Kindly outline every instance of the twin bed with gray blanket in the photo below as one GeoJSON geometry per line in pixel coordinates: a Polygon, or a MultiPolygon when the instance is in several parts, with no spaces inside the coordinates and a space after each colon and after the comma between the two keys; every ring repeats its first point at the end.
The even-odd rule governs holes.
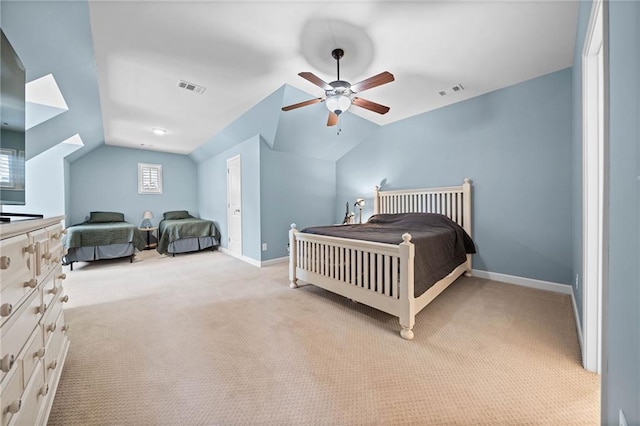
{"type": "Polygon", "coordinates": [[[219,243],[219,233],[213,221],[196,218],[192,216],[186,211],[171,211],[163,213],[163,219],[159,224],[159,234],[157,251],[162,254],[173,254],[191,252],[203,250],[208,248],[215,249],[219,243]]]}
{"type": "Polygon", "coordinates": [[[298,288],[298,280],[312,284],[398,317],[402,328],[399,334],[406,339],[412,339],[415,316],[460,276],[471,274],[471,255],[476,252],[471,236],[471,182],[466,178],[461,186],[388,191],[381,191],[377,187],[374,196],[374,214],[365,224],[325,226],[306,228],[299,232],[293,223],[289,235],[289,276],[291,288],[298,288]]]}
{"type": "Polygon", "coordinates": [[[124,221],[124,214],[115,212],[91,212],[89,218],[86,222],[68,227],[67,232],[63,239],[63,244],[67,252],[63,259],[63,264],[70,265],[72,271],[74,262],[83,261],[88,262],[98,260],[121,258],[127,257],[132,261],[136,250],[143,250],[146,245],[144,237],[139,229],[134,225],[124,221]]]}

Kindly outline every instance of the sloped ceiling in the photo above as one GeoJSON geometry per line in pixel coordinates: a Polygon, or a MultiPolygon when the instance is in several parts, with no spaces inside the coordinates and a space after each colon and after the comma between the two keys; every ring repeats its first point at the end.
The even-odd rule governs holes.
{"type": "Polygon", "coordinates": [[[1,1],[1,24],[28,69],[28,81],[53,73],[70,109],[28,131],[27,159],[78,133],[86,146],[68,157],[71,161],[103,143],[129,147],[188,154],[195,158],[220,150],[212,141],[238,142],[248,131],[234,122],[245,113],[257,119],[264,138],[273,148],[332,158],[367,136],[370,129],[571,66],[573,58],[577,17],[577,1],[300,1],[89,1],[1,1]],[[346,49],[341,65],[341,77],[353,83],[388,69],[397,81],[365,92],[365,98],[390,106],[392,111],[383,116],[354,107],[343,116],[341,134],[325,126],[327,113],[322,103],[281,114],[281,105],[321,96],[322,90],[297,75],[299,71],[311,71],[327,82],[336,79],[336,64],[330,53],[335,46],[346,49]],[[207,87],[203,95],[187,93],[175,85],[180,78],[207,87]],[[464,91],[442,97],[437,92],[462,82],[464,91]],[[155,126],[169,131],[163,138],[150,133],[155,126]]]}
{"type": "Polygon", "coordinates": [[[27,74],[27,83],[52,73],[70,109],[27,130],[26,137],[27,143],[26,158],[29,159],[68,139],[76,134],[80,136],[86,147],[66,157],[72,160],[95,148],[104,144],[104,136],[89,16],[88,3],[83,1],[1,1],[0,22],[5,33],[25,66],[27,74]]]}

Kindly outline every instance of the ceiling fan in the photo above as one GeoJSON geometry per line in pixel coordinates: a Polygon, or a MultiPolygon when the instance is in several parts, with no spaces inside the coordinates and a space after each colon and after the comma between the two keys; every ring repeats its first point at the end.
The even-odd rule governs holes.
{"type": "Polygon", "coordinates": [[[332,56],[337,62],[337,78],[334,82],[327,83],[312,73],[310,72],[301,72],[298,75],[325,90],[325,96],[298,103],[283,107],[282,110],[287,111],[321,102],[324,102],[329,110],[329,114],[327,122],[327,126],[333,126],[337,124],[339,115],[348,110],[352,104],[359,107],[381,114],[387,113],[390,109],[389,107],[355,96],[359,92],[385,84],[394,81],[394,76],[390,73],[386,71],[352,85],[346,81],[340,80],[340,74],[339,61],[343,57],[344,53],[343,49],[337,48],[332,51],[332,56]]]}

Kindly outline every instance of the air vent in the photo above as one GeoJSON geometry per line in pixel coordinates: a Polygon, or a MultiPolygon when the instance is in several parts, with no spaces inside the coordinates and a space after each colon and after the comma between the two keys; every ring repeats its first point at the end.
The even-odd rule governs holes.
{"type": "Polygon", "coordinates": [[[196,84],[188,82],[183,80],[179,80],[177,84],[177,87],[196,93],[201,94],[206,90],[205,88],[196,84]]]}
{"type": "Polygon", "coordinates": [[[458,84],[450,88],[445,89],[438,91],[439,96],[444,96],[450,94],[462,91],[464,88],[462,84],[458,84]]]}

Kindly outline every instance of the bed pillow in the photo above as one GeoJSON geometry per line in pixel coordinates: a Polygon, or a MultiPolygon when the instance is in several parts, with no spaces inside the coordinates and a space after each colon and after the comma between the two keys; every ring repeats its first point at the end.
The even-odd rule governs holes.
{"type": "Polygon", "coordinates": [[[169,211],[164,213],[163,215],[164,219],[183,219],[192,217],[189,213],[188,211],[182,210],[180,211],[169,211]]]}
{"type": "Polygon", "coordinates": [[[90,212],[90,216],[88,222],[91,223],[98,223],[119,222],[124,222],[124,214],[116,212],[90,212]]]}

